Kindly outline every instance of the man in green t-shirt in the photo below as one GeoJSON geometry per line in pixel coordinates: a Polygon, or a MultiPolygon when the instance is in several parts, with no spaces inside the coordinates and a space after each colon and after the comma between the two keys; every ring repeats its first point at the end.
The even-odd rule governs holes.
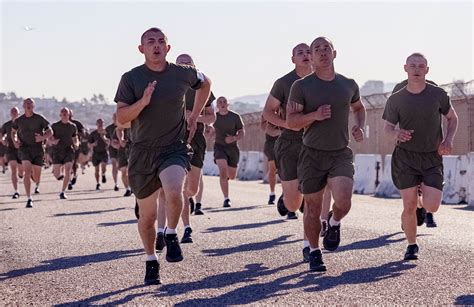
{"type": "Polygon", "coordinates": [[[31,196],[31,177],[36,184],[35,194],[39,194],[39,186],[44,155],[43,142],[52,136],[53,133],[47,120],[41,115],[34,112],[35,104],[34,99],[26,98],[23,103],[25,113],[16,119],[13,123],[11,132],[14,145],[18,150],[18,154],[24,169],[24,185],[28,199],[25,207],[29,208],[33,207],[33,202],[31,196]]]}
{"type": "Polygon", "coordinates": [[[92,131],[89,136],[88,143],[89,141],[89,146],[92,150],[92,163],[95,169],[96,190],[101,190],[100,180],[99,182],[100,177],[99,170],[100,169],[102,177],[101,183],[106,183],[106,170],[107,164],[109,159],[107,149],[111,141],[106,137],[106,131],[104,127],[104,122],[102,118],[96,119],[96,130],[92,131]]]}
{"type": "Polygon", "coordinates": [[[407,57],[404,69],[408,76],[407,86],[394,93],[387,101],[382,118],[386,121],[384,129],[387,135],[394,140],[397,144],[392,155],[392,178],[395,185],[400,191],[404,207],[401,218],[402,224],[408,243],[404,258],[406,260],[413,260],[418,259],[419,248],[416,241],[417,223],[416,210],[418,202],[418,187],[421,186],[423,207],[430,212],[436,212],[439,208],[441,202],[443,185],[443,166],[442,155],[451,153],[453,141],[457,128],[458,120],[457,115],[452,106],[448,94],[442,89],[434,85],[427,83],[425,77],[429,70],[426,57],[419,53],[414,53],[407,57]],[[447,119],[447,130],[444,139],[441,123],[441,114],[447,119]]]}
{"type": "Polygon", "coordinates": [[[298,162],[298,176],[301,191],[304,195],[305,203],[305,211],[304,228],[310,244],[309,265],[311,271],[326,271],[319,245],[319,236],[321,228],[320,218],[325,187],[328,185],[333,195],[334,201],[333,209],[328,215],[328,228],[323,240],[325,250],[333,251],[337,249],[340,243],[340,223],[343,217],[348,214],[351,204],[354,171],[352,150],[348,147],[349,139],[348,123],[350,110],[352,109],[356,123],[351,129],[353,138],[360,143],[363,139],[363,128],[365,124],[365,108],[360,100],[359,89],[355,81],[335,72],[334,63],[336,52],[332,43],[327,37],[318,37],[310,45],[313,73],[293,83],[287,108],[287,126],[294,129],[304,128],[303,143],[298,162]]]}
{"type": "Polygon", "coordinates": [[[116,134],[116,127],[117,129],[116,120],[116,113],[113,113],[112,118],[112,123],[105,128],[106,132],[106,136],[110,141],[108,148],[108,153],[111,161],[112,167],[112,175],[114,182],[114,191],[119,191],[118,182],[118,172],[119,168],[118,163],[118,150],[120,146],[116,134]]]}
{"type": "MultiPolygon", "coordinates": [[[[75,148],[75,154],[74,161],[72,167],[72,171],[73,175],[69,184],[68,185],[68,190],[72,190],[77,181],[77,171],[80,161],[80,152],[81,152],[80,148],[75,148]]],[[[77,135],[79,143],[83,140],[81,139],[86,138],[84,125],[78,120],[73,118],[74,114],[72,109],[69,109],[69,121],[76,125],[77,129],[77,135]]]]}
{"type": "Polygon", "coordinates": [[[123,74],[114,100],[117,104],[117,122],[122,125],[131,122],[131,147],[129,159],[129,183],[138,201],[139,213],[138,227],[146,255],[146,263],[145,284],[155,284],[160,282],[158,262],[155,249],[156,232],[155,225],[157,214],[157,199],[161,188],[166,198],[166,211],[168,226],[165,235],[167,262],[183,261],[183,257],[177,236],[176,229],[183,206],[183,188],[187,172],[190,168],[190,156],[191,150],[187,142],[191,141],[197,128],[197,121],[210,95],[210,80],[203,74],[190,66],[183,66],[170,63],[165,59],[171,47],[163,31],[157,28],[151,28],[142,33],[139,50],[145,57],[145,63],[123,74]],[[186,117],[184,97],[189,88],[196,90],[195,102],[192,112],[186,117]],[[186,141],[186,129],[190,135],[186,141]]]}

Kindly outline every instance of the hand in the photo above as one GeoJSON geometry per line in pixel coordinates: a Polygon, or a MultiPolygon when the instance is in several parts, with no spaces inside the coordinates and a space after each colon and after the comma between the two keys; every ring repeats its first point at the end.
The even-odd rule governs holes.
{"type": "Polygon", "coordinates": [[[144,92],[142,99],[144,106],[146,106],[150,103],[151,97],[155,89],[157,82],[158,81],[154,81],[150,83],[149,83],[144,92]]]}
{"type": "Polygon", "coordinates": [[[360,142],[363,141],[364,137],[364,133],[362,129],[357,125],[356,125],[352,127],[352,135],[356,142],[360,142]]]}
{"type": "Polygon", "coordinates": [[[35,141],[36,143],[40,143],[44,141],[44,137],[40,134],[39,133],[35,133],[35,141]]]}
{"type": "Polygon", "coordinates": [[[315,119],[318,121],[322,121],[331,118],[331,105],[325,104],[326,105],[322,105],[316,110],[315,115],[315,119]]]}
{"type": "Polygon", "coordinates": [[[398,142],[402,142],[403,143],[408,141],[411,140],[412,136],[412,132],[413,134],[414,130],[407,130],[401,129],[398,131],[397,140],[398,142]]]}
{"type": "Polygon", "coordinates": [[[111,141],[111,146],[116,149],[119,149],[120,147],[120,143],[119,141],[114,139],[114,140],[111,141]]]}
{"type": "Polygon", "coordinates": [[[192,111],[188,110],[186,110],[185,117],[186,118],[188,118],[192,113],[192,111]]]}
{"type": "Polygon", "coordinates": [[[59,139],[53,138],[51,138],[50,141],[52,145],[57,145],[59,143],[59,139]]]}
{"type": "Polygon", "coordinates": [[[452,151],[453,147],[453,143],[452,141],[444,140],[440,145],[438,149],[438,153],[441,155],[449,155],[452,151]]]}
{"type": "Polygon", "coordinates": [[[4,139],[3,138],[2,143],[4,146],[8,146],[8,143],[6,139],[4,139]]]}
{"type": "Polygon", "coordinates": [[[228,144],[233,143],[236,141],[236,137],[235,136],[227,135],[225,138],[225,142],[228,144]]]}
{"type": "Polygon", "coordinates": [[[197,116],[196,116],[191,113],[186,119],[187,121],[187,128],[189,132],[189,136],[187,141],[189,145],[191,142],[194,136],[195,132],[197,128],[197,116]]]}
{"type": "Polygon", "coordinates": [[[120,139],[120,147],[126,147],[127,143],[127,141],[122,139],[121,141],[120,139]]]}

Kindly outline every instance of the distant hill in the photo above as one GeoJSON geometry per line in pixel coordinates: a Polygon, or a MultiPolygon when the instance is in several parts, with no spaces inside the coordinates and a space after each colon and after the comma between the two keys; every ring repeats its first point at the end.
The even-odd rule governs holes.
{"type": "Polygon", "coordinates": [[[262,111],[269,93],[264,94],[252,95],[243,96],[234,98],[229,100],[230,106],[231,109],[240,114],[252,113],[255,112],[262,111]]]}

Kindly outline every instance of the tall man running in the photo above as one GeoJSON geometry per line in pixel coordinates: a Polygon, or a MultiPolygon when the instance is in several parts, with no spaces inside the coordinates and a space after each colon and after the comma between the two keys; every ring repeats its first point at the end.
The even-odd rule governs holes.
{"type": "MultiPolygon", "coordinates": [[[[73,175],[70,182],[68,186],[68,190],[72,190],[77,181],[77,170],[79,166],[80,162],[80,155],[81,151],[79,147],[74,149],[75,153],[74,160],[72,167],[72,171],[73,175]]],[[[69,121],[76,125],[77,129],[77,136],[80,143],[83,138],[85,138],[85,128],[84,126],[80,121],[73,118],[73,110],[69,109],[69,121]]]]}
{"type": "Polygon", "coordinates": [[[228,102],[226,98],[222,96],[217,99],[217,107],[216,120],[214,124],[215,134],[214,155],[214,159],[219,169],[220,185],[224,198],[223,207],[231,207],[231,202],[229,198],[229,180],[236,178],[240,153],[237,141],[242,139],[245,134],[244,125],[240,115],[230,110],[228,102]]]}
{"type": "Polygon", "coordinates": [[[36,184],[35,194],[39,193],[39,185],[43,163],[44,153],[43,142],[52,136],[53,132],[49,126],[49,122],[41,115],[34,112],[35,104],[34,99],[28,98],[23,101],[24,114],[17,118],[13,123],[11,132],[11,136],[14,143],[14,146],[18,148],[18,154],[24,169],[24,180],[25,191],[28,198],[26,208],[33,208],[33,201],[31,197],[31,177],[36,184]]]}
{"type": "Polygon", "coordinates": [[[118,163],[118,150],[119,146],[116,133],[117,124],[116,126],[116,113],[114,113],[112,117],[112,123],[105,128],[106,132],[106,136],[110,141],[108,148],[109,157],[110,157],[112,165],[112,175],[114,182],[114,191],[119,191],[118,182],[118,172],[119,168],[118,163]],[[114,143],[118,145],[113,146],[114,143]]]}
{"type": "Polygon", "coordinates": [[[304,195],[305,203],[304,228],[310,244],[309,266],[312,271],[326,271],[319,245],[319,235],[321,228],[320,215],[325,187],[328,183],[334,198],[333,210],[329,213],[328,228],[323,240],[323,244],[326,250],[333,251],[340,245],[340,223],[342,219],[350,210],[352,193],[354,168],[352,150],[348,147],[349,139],[348,124],[350,108],[354,112],[356,125],[352,127],[352,135],[357,142],[361,142],[363,138],[363,128],[365,124],[365,108],[360,100],[359,89],[355,81],[335,72],[334,63],[336,52],[332,43],[328,38],[318,37],[311,43],[311,61],[315,72],[300,80],[294,82],[287,107],[287,123],[290,128],[300,129],[305,128],[303,144],[298,163],[298,174],[301,190],[304,195]]]}
{"type": "Polygon", "coordinates": [[[118,154],[118,166],[121,173],[121,178],[123,183],[126,190],[123,196],[127,197],[131,196],[132,192],[129,184],[128,175],[128,163],[130,147],[130,128],[117,127],[115,132],[119,143],[118,154]]]}
{"type": "Polygon", "coordinates": [[[131,121],[131,136],[132,144],[129,160],[129,177],[130,185],[137,198],[139,209],[138,229],[143,243],[146,255],[146,263],[145,284],[155,284],[160,282],[158,262],[155,249],[157,206],[158,191],[162,189],[166,199],[166,211],[168,226],[165,238],[167,248],[166,257],[167,262],[183,261],[183,257],[176,233],[176,229],[183,206],[183,191],[186,174],[190,167],[189,145],[186,144],[186,120],[189,131],[189,142],[194,135],[197,125],[197,120],[208,99],[210,92],[210,80],[191,66],[182,66],[167,62],[166,57],[170,49],[166,35],[159,28],[151,28],[143,32],[138,50],[145,56],[145,63],[124,74],[121,79],[115,99],[117,106],[117,120],[121,125],[131,121]],[[185,95],[189,88],[196,90],[195,104],[191,113],[185,118],[185,95]]]}
{"type": "Polygon", "coordinates": [[[60,112],[60,121],[54,123],[51,127],[53,131],[53,135],[51,138],[51,142],[53,145],[53,154],[52,158],[53,162],[53,173],[57,180],[63,180],[61,191],[59,195],[60,199],[67,199],[65,191],[70,182],[71,172],[75,156],[75,150],[79,147],[78,130],[75,124],[70,121],[70,112],[68,108],[62,108],[60,112]],[[60,175],[61,166],[64,167],[64,175],[60,175]]]}
{"type": "Polygon", "coordinates": [[[392,155],[392,178],[395,185],[400,191],[404,207],[401,218],[402,224],[408,243],[404,258],[406,260],[413,260],[418,259],[419,248],[416,241],[417,225],[416,211],[418,200],[418,186],[421,186],[423,207],[430,212],[436,212],[439,208],[441,202],[443,185],[443,161],[441,155],[450,154],[453,146],[453,139],[457,130],[458,118],[456,113],[451,104],[448,94],[442,89],[434,85],[427,83],[425,77],[429,70],[428,63],[426,57],[419,53],[414,53],[407,57],[404,69],[408,76],[408,82],[406,86],[388,98],[382,118],[386,121],[384,129],[387,135],[398,143],[397,144],[392,155]],[[447,119],[447,130],[444,139],[441,123],[441,114],[447,119]],[[399,128],[395,128],[398,123],[399,128]]]}
{"type": "Polygon", "coordinates": [[[0,136],[3,142],[6,146],[6,157],[11,170],[11,179],[14,190],[13,199],[17,199],[20,196],[18,188],[18,177],[23,178],[23,170],[22,166],[21,161],[18,155],[18,148],[14,146],[16,145],[12,138],[12,134],[11,134],[13,123],[19,116],[19,109],[16,107],[12,107],[10,111],[11,120],[4,123],[1,128],[0,132],[0,136]]]}
{"type": "Polygon", "coordinates": [[[92,150],[92,163],[95,169],[96,190],[100,190],[101,188],[100,182],[99,167],[101,172],[102,178],[101,182],[106,184],[106,176],[105,176],[108,159],[107,147],[109,146],[110,140],[106,136],[106,131],[103,126],[104,124],[102,117],[96,120],[96,130],[92,131],[89,136],[89,145],[92,150]]]}

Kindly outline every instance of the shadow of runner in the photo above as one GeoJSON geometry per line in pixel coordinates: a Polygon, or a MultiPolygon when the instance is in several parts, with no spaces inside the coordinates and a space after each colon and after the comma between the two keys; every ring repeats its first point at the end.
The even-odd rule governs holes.
{"type": "Polygon", "coordinates": [[[0,274],[0,281],[21,276],[45,272],[57,271],[58,270],[64,270],[79,267],[92,263],[111,261],[122,258],[140,255],[143,253],[143,249],[135,249],[133,250],[125,250],[113,251],[89,255],[85,255],[70,257],[64,257],[51,260],[43,261],[44,264],[35,267],[29,268],[18,269],[10,271],[9,272],[0,274]]]}
{"type": "Polygon", "coordinates": [[[296,243],[302,241],[300,240],[286,241],[286,239],[294,235],[284,235],[286,236],[281,236],[272,240],[268,241],[259,242],[240,245],[234,247],[218,249],[211,249],[203,250],[201,251],[207,255],[205,256],[223,256],[231,254],[252,251],[260,251],[266,249],[272,248],[276,246],[296,243]]]}
{"type": "Polygon", "coordinates": [[[285,223],[285,220],[279,219],[277,220],[270,221],[258,223],[245,224],[241,224],[232,226],[220,227],[213,227],[209,228],[205,231],[202,233],[212,233],[224,231],[241,230],[257,228],[261,227],[283,223],[285,223]]]}
{"type": "Polygon", "coordinates": [[[106,210],[88,211],[81,212],[65,213],[59,213],[52,216],[49,217],[54,217],[73,216],[88,215],[99,214],[117,211],[123,210],[128,208],[122,207],[120,208],[110,209],[106,210]]]}
{"type": "Polygon", "coordinates": [[[117,222],[111,222],[101,223],[96,226],[100,227],[106,227],[122,225],[135,224],[137,224],[137,219],[134,219],[125,221],[117,222]]]}
{"type": "Polygon", "coordinates": [[[252,206],[242,207],[220,208],[214,208],[208,209],[204,208],[203,211],[206,212],[212,213],[219,212],[225,212],[230,211],[228,212],[240,211],[249,210],[259,208],[264,208],[266,207],[255,205],[252,206]]]}
{"type": "MultiPolygon", "coordinates": [[[[388,246],[388,245],[405,241],[407,240],[404,236],[398,239],[389,239],[392,237],[399,235],[403,235],[403,232],[397,232],[395,233],[381,236],[377,238],[365,240],[360,241],[351,243],[347,245],[340,246],[337,250],[330,253],[334,253],[352,250],[362,250],[373,249],[388,246]]],[[[432,236],[429,234],[418,234],[417,237],[432,236]]]]}

